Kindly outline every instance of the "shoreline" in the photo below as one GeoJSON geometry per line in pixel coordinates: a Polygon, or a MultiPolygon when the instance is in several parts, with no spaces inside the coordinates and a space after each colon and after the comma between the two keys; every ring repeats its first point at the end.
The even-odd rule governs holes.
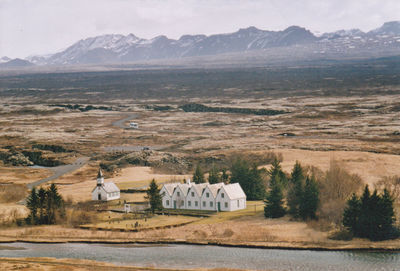
{"type": "Polygon", "coordinates": [[[338,245],[334,247],[311,245],[287,245],[265,244],[243,243],[214,242],[210,241],[198,241],[176,240],[171,241],[163,240],[132,240],[128,241],[116,240],[104,241],[106,240],[88,240],[82,239],[72,240],[36,240],[15,238],[17,239],[0,240],[0,244],[21,243],[46,244],[65,244],[69,243],[82,244],[93,244],[116,245],[127,245],[131,244],[148,245],[185,245],[208,246],[228,247],[239,248],[266,249],[291,250],[326,251],[337,252],[356,251],[365,252],[400,252],[400,241],[399,246],[393,247],[368,246],[362,247],[360,246],[351,248],[349,243],[346,247],[338,245]]]}

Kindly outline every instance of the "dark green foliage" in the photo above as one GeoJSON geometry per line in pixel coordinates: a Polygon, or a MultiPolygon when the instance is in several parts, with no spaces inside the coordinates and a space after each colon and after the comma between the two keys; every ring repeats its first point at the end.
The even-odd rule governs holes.
{"type": "Polygon", "coordinates": [[[288,186],[287,203],[289,210],[288,208],[288,213],[294,218],[298,218],[300,217],[299,210],[300,203],[303,196],[304,176],[303,170],[299,162],[297,160],[294,166],[288,186]]]}
{"type": "Polygon", "coordinates": [[[383,194],[379,195],[375,189],[371,196],[368,186],[366,186],[360,199],[355,195],[347,201],[347,206],[343,214],[343,225],[354,234],[355,237],[367,238],[373,241],[397,238],[399,234],[398,230],[394,227],[395,217],[393,207],[393,199],[385,188],[383,194]]]}
{"type": "Polygon", "coordinates": [[[231,174],[230,183],[239,183],[247,197],[248,200],[261,200],[265,198],[265,192],[266,190],[265,185],[260,173],[255,164],[251,168],[246,160],[237,159],[231,166],[231,174]]]}
{"type": "Polygon", "coordinates": [[[265,115],[274,115],[283,114],[287,112],[281,110],[259,109],[242,108],[226,107],[211,107],[200,104],[192,103],[188,104],[185,104],[179,107],[180,108],[186,112],[214,112],[235,113],[244,114],[265,115]]]}
{"type": "Polygon", "coordinates": [[[63,163],[60,161],[50,158],[43,157],[43,155],[41,151],[22,151],[22,154],[27,157],[28,157],[30,161],[32,161],[35,165],[51,167],[62,165],[63,163]]]}
{"type": "Polygon", "coordinates": [[[209,183],[212,184],[218,183],[221,182],[221,177],[219,172],[215,166],[213,165],[209,173],[208,180],[209,183]]]}
{"type": "Polygon", "coordinates": [[[32,188],[31,193],[27,199],[27,206],[30,211],[30,213],[29,215],[26,219],[26,223],[29,224],[36,224],[37,222],[37,208],[38,210],[39,201],[37,193],[35,188],[32,188]]]}
{"type": "Polygon", "coordinates": [[[193,175],[193,182],[197,184],[202,183],[206,182],[205,181],[204,176],[204,174],[199,164],[197,164],[195,171],[193,175]]]}
{"type": "Polygon", "coordinates": [[[318,207],[319,201],[319,189],[317,184],[314,178],[312,177],[307,177],[306,180],[304,189],[299,206],[299,213],[300,217],[304,220],[311,219],[316,219],[316,212],[318,207]]]}
{"type": "Polygon", "coordinates": [[[275,157],[272,163],[272,165],[268,173],[272,179],[276,176],[278,176],[280,184],[284,187],[286,187],[287,183],[287,178],[285,174],[282,170],[280,163],[280,161],[275,157]]]}
{"type": "Polygon", "coordinates": [[[161,210],[163,209],[162,204],[162,197],[160,194],[160,190],[155,180],[153,179],[151,182],[149,187],[145,194],[147,194],[146,199],[148,199],[150,204],[150,208],[153,214],[157,210],[161,210]]]}
{"type": "Polygon", "coordinates": [[[222,169],[221,180],[223,182],[226,184],[229,183],[229,174],[228,174],[226,169],[222,169]]]}
{"type": "Polygon", "coordinates": [[[111,111],[113,110],[112,107],[101,106],[97,107],[92,105],[88,105],[86,106],[77,104],[73,105],[69,104],[53,104],[48,106],[56,107],[60,107],[74,110],[78,110],[82,112],[86,112],[92,110],[98,110],[111,111]]]}
{"type": "Polygon", "coordinates": [[[268,193],[267,194],[265,202],[264,213],[265,217],[270,218],[278,218],[284,216],[286,212],[285,208],[283,206],[283,195],[281,186],[278,174],[271,179],[270,184],[270,189],[268,193]]]}
{"type": "Polygon", "coordinates": [[[58,145],[44,144],[35,144],[31,147],[34,148],[42,150],[48,150],[56,153],[71,152],[71,150],[68,150],[63,147],[58,145]]]}
{"type": "Polygon", "coordinates": [[[38,192],[33,188],[29,197],[27,201],[27,207],[29,208],[30,212],[29,216],[25,220],[27,224],[34,224],[38,225],[43,224],[55,224],[58,222],[58,218],[62,218],[65,214],[64,206],[64,202],[62,198],[59,194],[57,188],[55,184],[51,184],[51,186],[47,190],[40,188],[38,192]],[[39,209],[39,217],[36,215],[39,209]]]}

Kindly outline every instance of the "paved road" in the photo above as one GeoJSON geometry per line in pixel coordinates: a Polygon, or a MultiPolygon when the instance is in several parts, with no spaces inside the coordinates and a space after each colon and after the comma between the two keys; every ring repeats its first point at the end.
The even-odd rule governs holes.
{"type": "Polygon", "coordinates": [[[53,175],[47,178],[39,180],[35,182],[27,184],[28,189],[32,189],[34,187],[53,180],[58,178],[65,174],[72,172],[80,168],[84,165],[89,161],[89,157],[80,157],[72,164],[65,165],[54,167],[49,168],[52,172],[53,170],[53,175]]]}
{"type": "Polygon", "coordinates": [[[113,122],[112,125],[116,127],[122,128],[125,129],[130,127],[124,123],[137,118],[137,114],[132,114],[127,117],[117,121],[113,122]]]}

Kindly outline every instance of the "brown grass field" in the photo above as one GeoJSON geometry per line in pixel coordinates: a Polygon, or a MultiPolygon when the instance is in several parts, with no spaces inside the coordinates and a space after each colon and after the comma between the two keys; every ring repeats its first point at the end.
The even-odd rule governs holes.
{"type": "MultiPolygon", "coordinates": [[[[336,160],[350,173],[358,174],[364,182],[372,185],[385,176],[400,175],[400,138],[399,134],[400,120],[397,108],[400,95],[393,94],[384,96],[377,95],[344,97],[323,97],[308,95],[293,97],[236,98],[184,99],[175,98],[167,101],[154,99],[132,100],[109,100],[106,105],[115,105],[118,109],[114,111],[95,110],[82,112],[66,109],[51,114],[53,108],[43,101],[33,104],[26,98],[5,98],[0,107],[0,149],[4,151],[10,145],[22,150],[31,149],[33,143],[60,145],[73,151],[69,153],[53,153],[55,157],[66,163],[73,161],[78,157],[87,156],[92,159],[80,169],[62,176],[54,181],[63,197],[75,203],[90,200],[100,163],[115,166],[113,171],[105,171],[106,181],[114,181],[121,189],[145,187],[153,178],[160,182],[178,181],[191,176],[196,161],[214,161],[225,165],[232,156],[262,154],[270,152],[283,154],[282,168],[289,173],[297,159],[305,166],[315,166],[324,171],[328,169],[331,160],[336,160]],[[214,106],[224,106],[250,108],[266,108],[284,110],[290,113],[273,116],[267,116],[221,113],[186,113],[180,110],[158,111],[146,109],[145,105],[160,104],[174,107],[185,102],[196,102],[214,106]],[[142,146],[157,146],[157,150],[152,150],[149,160],[154,166],[119,161],[119,155],[134,155],[141,152],[131,148],[142,146]],[[133,113],[137,114],[135,121],[141,125],[139,130],[117,128],[113,123],[133,113]],[[124,154],[108,152],[105,147],[126,147],[124,154]],[[180,162],[186,160],[192,163],[192,167],[180,162]],[[27,106],[35,111],[31,113],[24,111],[27,106]],[[293,136],[284,136],[291,132],[293,136]]],[[[290,221],[287,217],[273,220],[263,218],[262,207],[254,209],[254,203],[249,203],[249,207],[244,211],[225,213],[202,219],[181,227],[137,232],[125,232],[77,229],[67,225],[32,227],[1,226],[0,231],[0,241],[24,240],[29,241],[66,241],[70,240],[116,242],[153,241],[243,244],[270,247],[320,247],[341,249],[362,247],[391,248],[400,248],[400,240],[377,242],[355,239],[351,241],[337,241],[328,239],[329,231],[323,231],[311,223],[290,221]]],[[[0,162],[0,185],[26,184],[52,175],[48,169],[35,169],[19,166],[13,166],[0,162]]],[[[4,225],[16,217],[26,216],[27,210],[16,202],[0,203],[0,220],[4,225]]],[[[178,217],[157,217],[147,222],[146,226],[178,224],[178,217]]],[[[125,194],[120,201],[144,201],[143,194],[125,194]]],[[[104,228],[109,226],[106,215],[99,222],[104,228]]],[[[120,223],[121,228],[134,221],[128,220],[120,223]]],[[[189,221],[186,216],[181,221],[189,221]]]]}

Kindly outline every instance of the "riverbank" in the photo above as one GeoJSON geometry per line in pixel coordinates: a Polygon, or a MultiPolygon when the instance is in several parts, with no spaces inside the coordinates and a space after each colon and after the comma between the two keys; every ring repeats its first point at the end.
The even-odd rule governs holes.
{"type": "Polygon", "coordinates": [[[246,248],[269,249],[296,250],[325,251],[367,251],[400,252],[400,240],[393,240],[377,242],[373,242],[365,240],[347,241],[349,242],[339,241],[333,241],[333,243],[328,243],[324,244],[318,243],[297,243],[273,242],[237,242],[221,241],[199,240],[187,240],[143,239],[128,240],[124,239],[117,239],[107,240],[103,239],[67,238],[56,238],[49,239],[19,238],[0,239],[0,244],[20,242],[23,243],[48,244],[56,244],[69,243],[117,245],[117,244],[124,245],[136,244],[151,245],[187,245],[210,246],[246,248]]]}
{"type": "MultiPolygon", "coordinates": [[[[50,270],[66,270],[73,271],[77,270],[82,271],[92,271],[111,270],[109,269],[124,271],[142,271],[146,270],[151,271],[155,270],[166,271],[174,271],[177,269],[171,269],[165,268],[125,266],[117,265],[112,264],[103,262],[88,260],[70,259],[61,259],[40,257],[38,258],[0,258],[0,270],[20,270],[24,271],[33,270],[41,270],[45,271],[50,270]]],[[[238,271],[242,269],[215,268],[217,269],[180,269],[183,271],[187,270],[194,271],[192,270],[201,271],[205,270],[214,271],[238,271]]]]}

